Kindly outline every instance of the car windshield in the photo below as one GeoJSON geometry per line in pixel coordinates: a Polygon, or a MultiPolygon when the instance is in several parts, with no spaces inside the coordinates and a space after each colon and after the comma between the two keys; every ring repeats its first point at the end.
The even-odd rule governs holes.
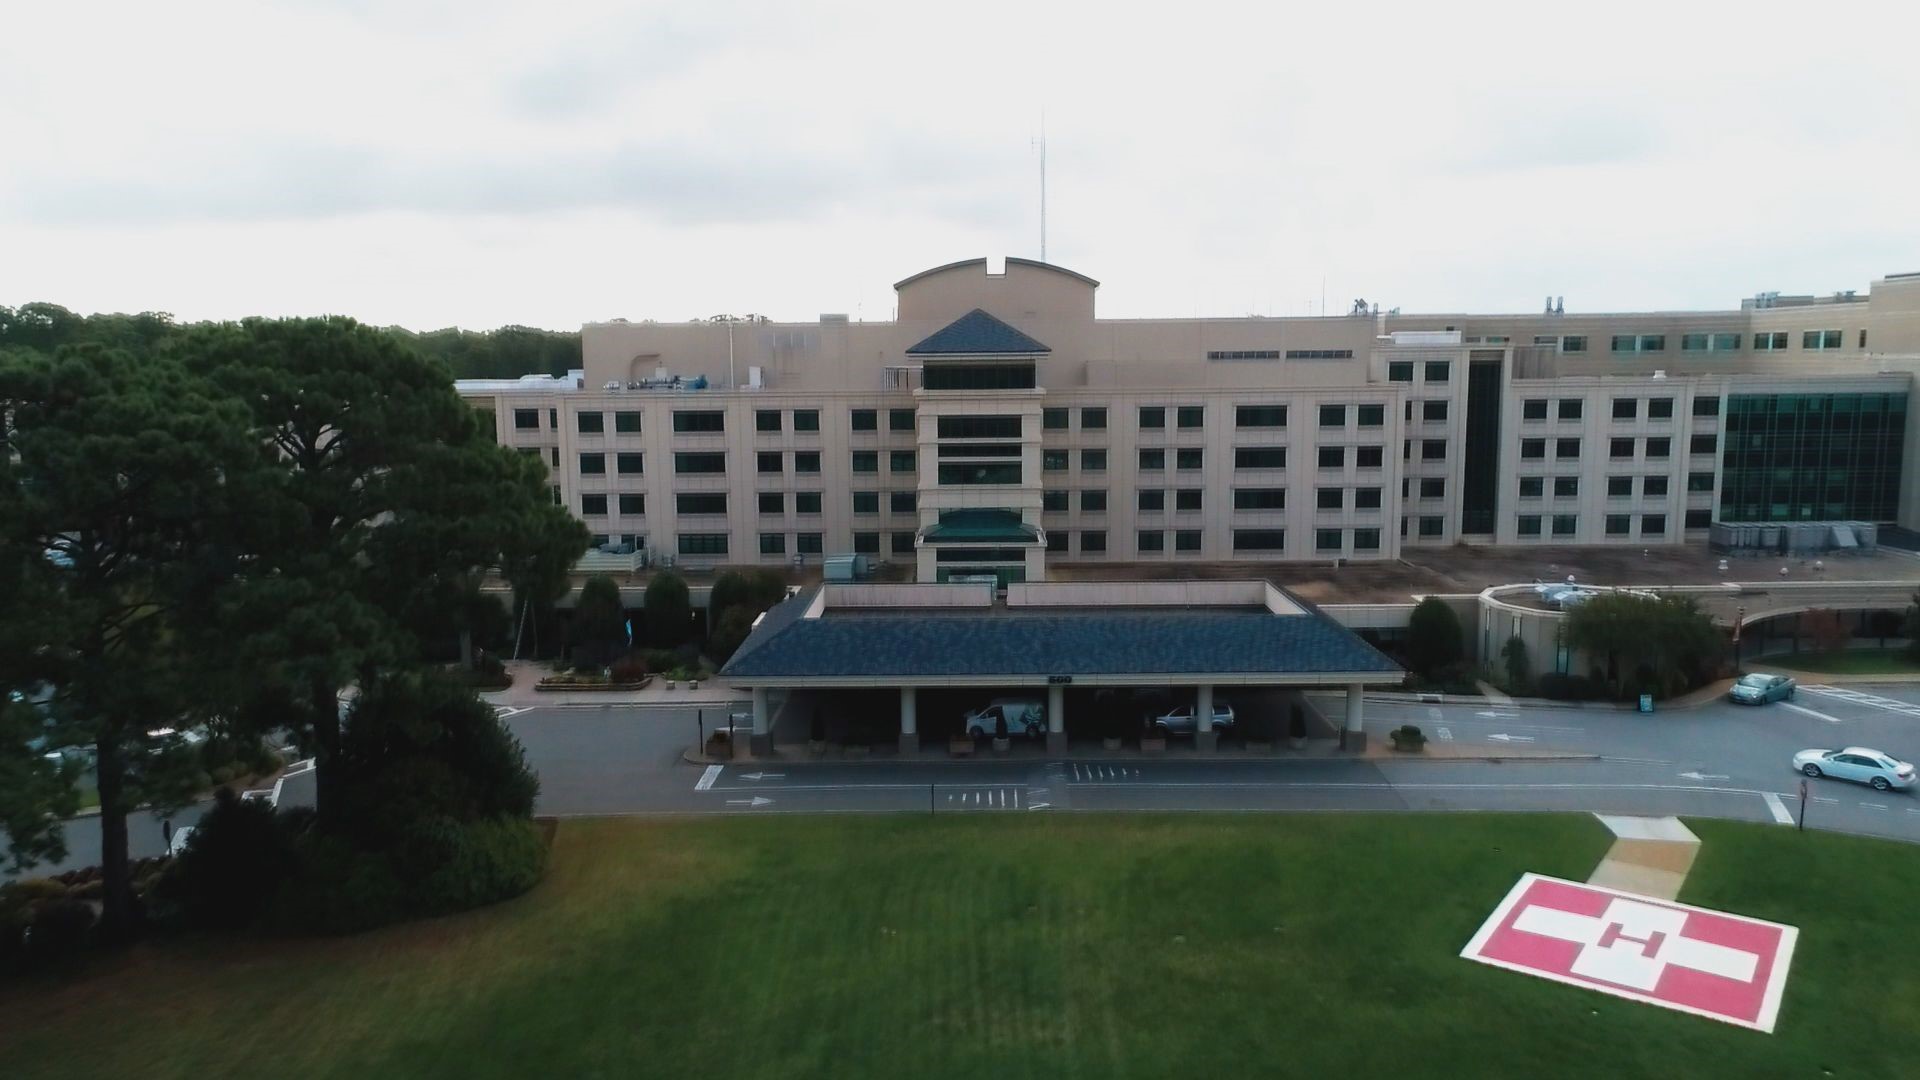
{"type": "Polygon", "coordinates": [[[1739,680],[1739,685],[1743,686],[1764,689],[1772,683],[1772,677],[1764,674],[1751,674],[1739,680]]]}

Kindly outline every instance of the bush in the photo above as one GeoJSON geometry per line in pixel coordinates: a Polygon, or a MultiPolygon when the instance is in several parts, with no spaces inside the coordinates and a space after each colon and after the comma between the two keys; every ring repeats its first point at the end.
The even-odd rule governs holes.
{"type": "Polygon", "coordinates": [[[671,571],[664,571],[655,575],[646,588],[643,598],[647,638],[657,646],[669,647],[678,645],[687,639],[692,629],[692,612],[688,589],[684,580],[671,571]]]}
{"type": "Polygon", "coordinates": [[[1407,724],[1393,730],[1388,734],[1395,750],[1406,751],[1418,750],[1422,748],[1426,740],[1424,734],[1417,725],[1407,724]]]}
{"type": "Polygon", "coordinates": [[[274,928],[293,933],[339,934],[363,931],[398,921],[405,917],[404,888],[384,856],[359,850],[344,838],[311,832],[295,842],[296,870],[276,895],[268,921],[274,928]]]}
{"type": "Polygon", "coordinates": [[[164,899],[176,905],[189,924],[206,929],[239,929],[251,924],[268,909],[279,889],[295,869],[293,837],[288,827],[265,800],[242,800],[225,788],[216,792],[214,806],[201,817],[161,888],[164,899]]]}
{"type": "Polygon", "coordinates": [[[502,901],[526,892],[538,882],[546,866],[547,848],[536,825],[529,820],[491,820],[458,827],[449,835],[445,858],[437,867],[421,879],[413,891],[411,910],[420,915],[444,914],[502,901]]]}
{"type": "Polygon", "coordinates": [[[752,631],[752,624],[759,614],[744,606],[736,605],[724,609],[719,615],[708,641],[708,651],[717,663],[724,665],[745,641],[752,631]]]}
{"type": "Polygon", "coordinates": [[[446,818],[413,821],[389,853],[359,849],[343,837],[314,834],[301,837],[295,844],[298,869],[277,892],[269,923],[280,930],[311,934],[356,933],[410,918],[447,914],[505,900],[529,890],[544,872],[547,850],[537,825],[527,820],[492,820],[461,824],[446,818]]]}
{"type": "Polygon", "coordinates": [[[87,944],[97,918],[92,905],[79,899],[44,900],[35,905],[22,937],[21,953],[26,966],[43,967],[68,961],[79,953],[87,944]]]}
{"type": "Polygon", "coordinates": [[[609,668],[609,676],[613,682],[638,682],[648,675],[648,666],[644,657],[636,654],[630,654],[614,661],[609,668]]]}
{"type": "Polygon", "coordinates": [[[1505,661],[1505,669],[1508,693],[1523,694],[1529,684],[1530,664],[1526,642],[1520,637],[1516,635],[1509,638],[1502,649],[1502,655],[1505,661]]]}
{"type": "Polygon", "coordinates": [[[1442,668],[1458,663],[1464,655],[1464,634],[1457,616],[1445,602],[1429,596],[1415,606],[1409,618],[1406,648],[1409,662],[1415,673],[1431,678],[1442,668]]]}
{"type": "Polygon", "coordinates": [[[24,907],[38,901],[65,899],[68,892],[68,885],[60,881],[44,878],[29,878],[10,883],[0,890],[0,911],[5,911],[11,903],[24,907]]]}
{"type": "Polygon", "coordinates": [[[1591,700],[1602,695],[1598,687],[1586,677],[1557,673],[1543,673],[1535,680],[1535,687],[1539,696],[1553,700],[1570,701],[1591,700]]]}

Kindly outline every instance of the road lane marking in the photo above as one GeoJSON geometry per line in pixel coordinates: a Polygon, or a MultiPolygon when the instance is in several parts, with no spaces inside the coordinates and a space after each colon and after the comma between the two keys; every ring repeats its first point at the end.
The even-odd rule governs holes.
{"type": "Polygon", "coordinates": [[[1920,718],[1920,705],[1841,687],[1818,684],[1799,687],[1813,693],[1829,696],[1852,703],[1881,709],[1912,717],[1920,718]]]}
{"type": "Polygon", "coordinates": [[[1789,702],[1783,702],[1779,704],[1785,708],[1831,723],[1843,723],[1842,719],[1789,702]]]}
{"type": "Polygon", "coordinates": [[[724,767],[717,765],[708,765],[704,771],[703,776],[696,782],[695,791],[708,791],[724,771],[724,767]]]}
{"type": "Polygon", "coordinates": [[[1886,810],[1890,808],[1885,804],[1864,803],[1858,804],[1864,808],[1880,810],[1886,810]]]}
{"type": "Polygon", "coordinates": [[[1774,819],[1777,823],[1790,825],[1794,823],[1794,818],[1785,806],[1778,794],[1767,792],[1763,796],[1774,819]]]}
{"type": "Polygon", "coordinates": [[[1453,736],[1449,728],[1445,726],[1441,726],[1437,728],[1437,734],[1440,741],[1453,741],[1453,736]]]}
{"type": "Polygon", "coordinates": [[[1602,755],[1601,760],[1609,763],[1650,766],[1670,766],[1676,763],[1668,760],[1627,757],[1618,757],[1606,755],[1602,755]]]}

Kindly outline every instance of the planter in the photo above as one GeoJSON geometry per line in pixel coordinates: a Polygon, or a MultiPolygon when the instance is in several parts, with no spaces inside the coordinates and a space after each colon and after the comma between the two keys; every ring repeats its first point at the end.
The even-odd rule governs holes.
{"type": "Polygon", "coordinates": [[[650,684],[651,676],[638,681],[626,682],[596,681],[581,681],[563,677],[543,679],[537,683],[535,689],[541,692],[602,691],[628,692],[640,690],[650,684]]]}
{"type": "Polygon", "coordinates": [[[1144,736],[1141,740],[1141,748],[1144,753],[1163,753],[1166,748],[1166,740],[1164,736],[1144,736]]]}
{"type": "Polygon", "coordinates": [[[666,689],[671,690],[677,689],[678,685],[677,681],[673,679],[668,679],[666,682],[666,689]]]}
{"type": "Polygon", "coordinates": [[[1122,748],[1122,739],[1115,737],[1103,737],[1102,744],[1104,749],[1110,751],[1116,751],[1122,748]]]}
{"type": "Polygon", "coordinates": [[[688,690],[698,690],[701,684],[699,680],[689,680],[688,685],[688,690]]]}
{"type": "Polygon", "coordinates": [[[954,736],[949,739],[949,751],[951,756],[962,757],[972,756],[975,750],[975,743],[970,737],[954,736]]]}
{"type": "Polygon", "coordinates": [[[992,748],[994,753],[998,755],[1004,755],[1010,751],[1011,742],[1010,738],[995,737],[992,741],[992,748]]]}
{"type": "Polygon", "coordinates": [[[827,749],[827,743],[823,740],[809,740],[807,747],[809,755],[816,758],[824,756],[827,749]]]}
{"type": "Polygon", "coordinates": [[[1392,749],[1397,752],[1410,753],[1417,753],[1422,751],[1424,747],[1424,741],[1415,742],[1396,738],[1392,740],[1392,749]]]}

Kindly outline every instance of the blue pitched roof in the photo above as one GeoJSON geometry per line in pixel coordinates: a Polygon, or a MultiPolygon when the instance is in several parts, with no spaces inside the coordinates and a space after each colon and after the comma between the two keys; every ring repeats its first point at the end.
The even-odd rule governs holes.
{"type": "Polygon", "coordinates": [[[967,355],[1000,354],[1030,355],[1050,352],[1050,348],[981,309],[976,308],[906,350],[908,355],[967,355]]]}
{"type": "Polygon", "coordinates": [[[1135,610],[965,614],[887,613],[831,613],[815,619],[801,619],[814,594],[809,590],[776,607],[723,669],[723,677],[796,677],[1025,676],[1127,674],[1245,674],[1378,673],[1390,678],[1402,670],[1393,661],[1317,610],[1285,617],[1262,611],[1135,610]]]}

